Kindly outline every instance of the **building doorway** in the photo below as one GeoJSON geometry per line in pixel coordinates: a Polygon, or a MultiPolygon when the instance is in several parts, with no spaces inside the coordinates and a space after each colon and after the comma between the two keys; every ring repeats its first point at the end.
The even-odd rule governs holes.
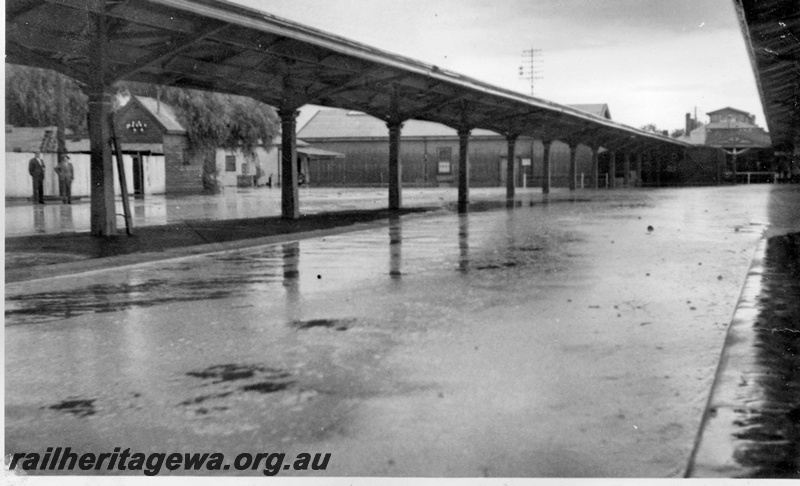
{"type": "Polygon", "coordinates": [[[144,173],[143,158],[140,153],[132,156],[133,187],[133,195],[137,198],[143,198],[145,193],[144,190],[144,173]]]}

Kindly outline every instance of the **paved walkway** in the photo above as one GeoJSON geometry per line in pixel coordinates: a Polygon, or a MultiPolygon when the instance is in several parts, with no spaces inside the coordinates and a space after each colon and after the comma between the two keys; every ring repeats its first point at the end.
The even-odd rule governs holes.
{"type": "MultiPolygon", "coordinates": [[[[50,204],[40,206],[21,201],[7,202],[5,214],[6,247],[5,264],[7,282],[60,275],[106,267],[167,258],[183,255],[276,242],[298,237],[351,230],[369,224],[378,224],[390,217],[413,213],[454,210],[457,197],[456,189],[405,189],[404,194],[404,209],[393,213],[386,210],[386,191],[379,189],[328,189],[304,188],[301,192],[301,218],[293,222],[280,219],[280,190],[260,188],[256,189],[230,189],[221,195],[173,197],[155,196],[133,201],[134,228],[132,237],[124,234],[124,220],[119,218],[118,235],[107,238],[94,238],[89,235],[89,202],[83,201],[72,205],[50,204]]],[[[516,204],[539,204],[543,201],[609,196],[600,193],[557,191],[544,199],[538,189],[519,190],[516,204]]],[[[471,190],[472,211],[504,206],[505,188],[481,188],[471,190]]]]}
{"type": "MultiPolygon", "coordinates": [[[[281,192],[279,188],[228,188],[219,195],[170,196],[154,195],[141,199],[131,199],[134,228],[232,219],[261,218],[278,217],[281,213],[281,192]]],[[[45,206],[31,205],[28,201],[12,200],[6,202],[5,215],[5,237],[89,231],[90,211],[88,199],[82,199],[70,205],[63,205],[57,201],[49,201],[45,206]]],[[[388,194],[386,188],[315,188],[301,187],[299,193],[301,215],[308,215],[344,211],[385,209],[388,203],[388,194]]],[[[408,208],[433,207],[444,207],[455,204],[457,196],[456,188],[406,188],[403,192],[403,205],[408,208]]],[[[504,197],[505,188],[474,188],[470,195],[473,202],[500,200],[504,197]]],[[[124,233],[123,206],[117,201],[117,227],[124,233]]],[[[520,196],[538,194],[540,189],[519,189],[520,196]]],[[[557,191],[553,197],[562,197],[564,191],[557,191]]]]}
{"type": "Polygon", "coordinates": [[[461,216],[446,211],[400,216],[350,232],[219,252],[61,278],[42,278],[6,285],[6,450],[37,450],[54,443],[78,445],[94,453],[122,445],[144,451],[158,449],[242,451],[329,451],[334,454],[326,474],[374,476],[683,476],[703,416],[728,325],[762,232],[798,232],[797,187],[737,187],[556,193],[546,200],[538,193],[523,195],[512,210],[490,210],[504,202],[475,204],[477,210],[461,216]]]}

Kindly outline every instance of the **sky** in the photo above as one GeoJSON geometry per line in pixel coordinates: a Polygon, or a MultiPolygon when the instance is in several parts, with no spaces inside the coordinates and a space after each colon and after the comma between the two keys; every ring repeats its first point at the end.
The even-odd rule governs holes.
{"type": "MultiPolygon", "coordinates": [[[[519,78],[524,49],[541,49],[541,62],[535,65],[542,79],[534,81],[535,96],[562,104],[608,103],[613,120],[636,128],[653,122],[659,129],[683,129],[685,113],[696,111],[700,122],[709,120],[705,113],[729,106],[752,113],[761,127],[766,125],[748,55],[731,0],[279,0],[231,0],[237,3],[381,49],[408,57],[525,94],[531,94],[530,82],[519,78]]],[[[316,109],[306,110],[298,121],[301,125],[316,109]]]]}

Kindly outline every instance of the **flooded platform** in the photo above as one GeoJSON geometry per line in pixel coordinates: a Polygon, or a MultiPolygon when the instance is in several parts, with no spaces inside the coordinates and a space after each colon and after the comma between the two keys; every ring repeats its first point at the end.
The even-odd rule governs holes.
{"type": "Polygon", "coordinates": [[[143,452],[165,451],[276,452],[331,452],[328,470],[314,472],[333,476],[676,477],[683,475],[701,422],[729,324],[758,242],[780,216],[782,230],[800,229],[796,217],[774,209],[777,193],[796,188],[741,187],[593,192],[546,199],[534,194],[509,208],[487,202],[482,211],[393,218],[385,227],[55,278],[6,285],[6,451],[38,451],[57,444],[88,452],[105,452],[121,447],[143,452]]]}

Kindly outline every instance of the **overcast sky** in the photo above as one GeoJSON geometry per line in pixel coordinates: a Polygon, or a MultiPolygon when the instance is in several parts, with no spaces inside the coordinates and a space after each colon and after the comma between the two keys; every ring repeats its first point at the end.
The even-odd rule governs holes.
{"type": "Polygon", "coordinates": [[[234,0],[235,2],[397,54],[403,55],[497,85],[530,94],[529,82],[518,79],[523,49],[542,49],[541,80],[535,81],[535,96],[563,104],[608,103],[613,120],[636,127],[652,122],[662,129],[683,128],[685,113],[697,111],[699,119],[707,121],[706,113],[729,105],[755,114],[758,125],[765,127],[764,117],[747,53],[731,0],[266,0],[234,0]]]}

